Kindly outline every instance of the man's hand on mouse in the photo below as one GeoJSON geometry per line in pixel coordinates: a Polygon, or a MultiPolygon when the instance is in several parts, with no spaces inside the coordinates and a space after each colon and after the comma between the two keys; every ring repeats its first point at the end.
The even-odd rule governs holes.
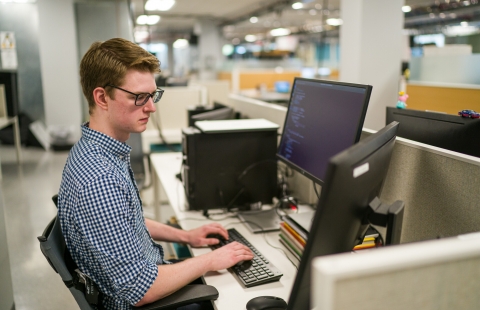
{"type": "Polygon", "coordinates": [[[211,224],[204,225],[194,229],[187,231],[187,243],[193,247],[199,247],[213,245],[218,244],[219,240],[216,238],[207,238],[208,235],[221,235],[224,239],[228,240],[228,233],[226,229],[222,225],[218,223],[209,223],[211,224]]]}

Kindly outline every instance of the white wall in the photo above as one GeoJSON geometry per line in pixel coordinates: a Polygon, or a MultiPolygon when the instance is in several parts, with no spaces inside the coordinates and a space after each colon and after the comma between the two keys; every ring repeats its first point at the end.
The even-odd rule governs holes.
{"type": "Polygon", "coordinates": [[[71,142],[78,140],[80,136],[80,127],[82,118],[81,107],[81,94],[79,80],[77,57],[77,37],[73,4],[73,0],[38,0],[39,26],[38,36],[40,55],[40,60],[44,99],[45,121],[48,128],[59,126],[71,128],[72,132],[71,142]]]}
{"type": "Polygon", "coordinates": [[[385,126],[385,106],[395,106],[398,97],[402,52],[403,13],[401,9],[405,0],[341,0],[341,12],[343,23],[340,32],[341,57],[340,66],[340,81],[373,85],[373,89],[364,126],[371,129],[378,130],[385,126]]]}

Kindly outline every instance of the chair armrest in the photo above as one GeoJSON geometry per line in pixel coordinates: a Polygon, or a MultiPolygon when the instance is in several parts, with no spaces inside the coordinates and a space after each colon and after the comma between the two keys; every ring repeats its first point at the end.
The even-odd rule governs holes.
{"type": "Polygon", "coordinates": [[[208,285],[200,284],[195,284],[193,285],[188,285],[184,287],[172,294],[155,302],[139,307],[133,307],[133,309],[150,310],[157,310],[173,308],[174,309],[181,306],[203,301],[213,300],[217,299],[219,294],[216,288],[212,286],[208,285]]]}

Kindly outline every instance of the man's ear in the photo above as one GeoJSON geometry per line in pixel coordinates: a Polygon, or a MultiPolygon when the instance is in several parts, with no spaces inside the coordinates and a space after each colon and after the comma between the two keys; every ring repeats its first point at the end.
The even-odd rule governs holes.
{"type": "Polygon", "coordinates": [[[101,87],[98,87],[93,90],[93,97],[97,107],[103,110],[108,110],[108,103],[110,98],[109,98],[107,93],[106,93],[105,89],[101,87]]]}

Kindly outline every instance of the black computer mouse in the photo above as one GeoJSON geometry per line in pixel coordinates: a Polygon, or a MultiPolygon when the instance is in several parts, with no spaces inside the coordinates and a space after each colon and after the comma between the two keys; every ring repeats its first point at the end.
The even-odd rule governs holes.
{"type": "Polygon", "coordinates": [[[282,299],[278,297],[270,296],[260,296],[252,299],[248,302],[246,306],[247,310],[283,310],[287,309],[287,303],[282,299]]]}

